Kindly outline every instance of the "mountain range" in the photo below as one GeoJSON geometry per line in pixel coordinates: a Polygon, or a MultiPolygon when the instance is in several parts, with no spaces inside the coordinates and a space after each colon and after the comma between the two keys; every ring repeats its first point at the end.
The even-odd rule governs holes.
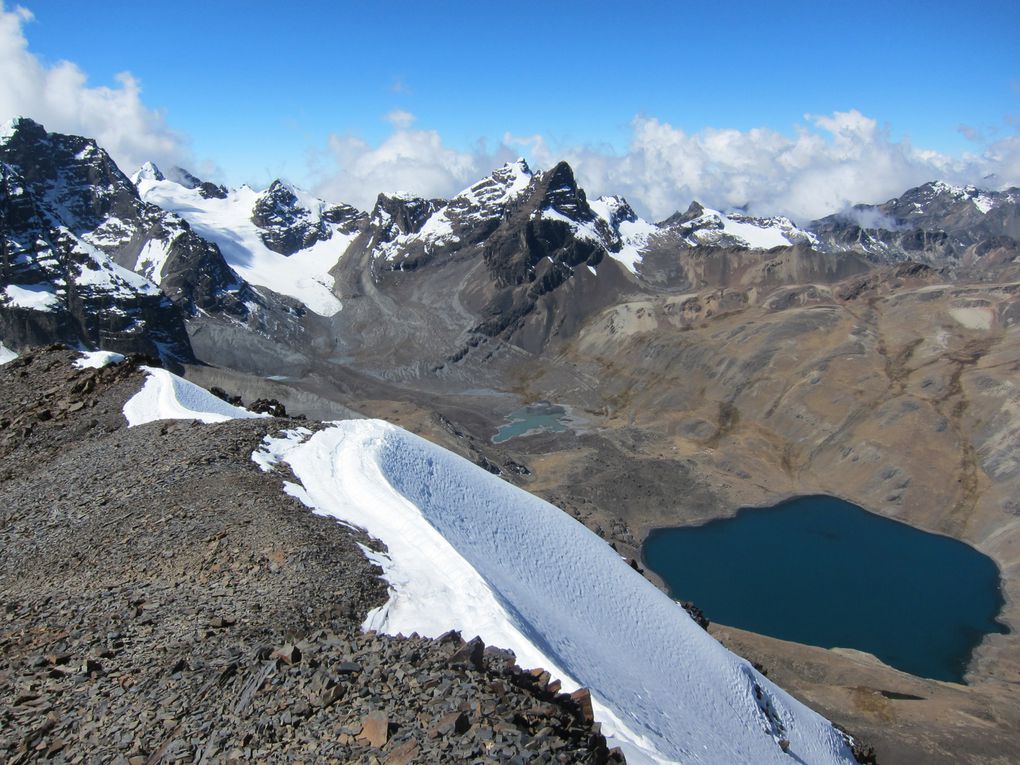
{"type": "MultiPolygon", "coordinates": [[[[1020,343],[1020,189],[984,190],[932,181],[880,204],[860,204],[813,222],[708,208],[697,202],[659,222],[646,221],[620,196],[589,199],[566,162],[537,173],[522,159],[507,164],[447,200],[381,193],[370,211],[323,200],[280,179],[263,190],[225,188],[182,169],[145,164],[128,177],[92,139],[50,132],[22,117],[0,128],[0,363],[45,343],[143,356],[228,397],[277,398],[290,409],[324,421],[366,416],[388,420],[547,500],[596,534],[640,570],[641,543],[653,527],[703,522],[794,494],[831,493],[919,527],[968,541],[996,560],[1002,572],[1006,624],[1020,624],[1020,556],[1015,518],[1020,511],[1020,387],[1016,382],[1020,343]],[[530,404],[564,411],[565,427],[498,442],[493,433],[530,404]]],[[[912,677],[845,652],[787,646],[713,625],[714,635],[771,666],[788,690],[875,743],[883,762],[978,762],[1014,746],[1015,691],[1006,678],[1020,669],[1017,632],[985,639],[969,663],[967,692],[912,677]],[[961,709],[961,724],[950,732],[939,722],[944,708],[961,709]]],[[[388,457],[347,476],[352,486],[373,470],[404,483],[407,472],[392,473],[394,454],[419,454],[423,472],[448,458],[382,426],[349,436],[367,454],[386,442],[388,457]]],[[[418,506],[451,487],[425,482],[418,506]]],[[[167,401],[184,395],[183,379],[165,385],[167,401]]],[[[485,493],[473,481],[456,491],[485,493]]],[[[485,554],[472,565],[486,577],[485,554]]]]}
{"type": "Polygon", "coordinates": [[[535,353],[572,334],[596,313],[633,295],[727,286],[741,272],[785,261],[804,277],[813,273],[826,282],[884,264],[919,263],[954,277],[1015,274],[1020,235],[1020,190],[986,191],[931,182],[880,205],[861,205],[800,227],[784,217],[765,218],[708,209],[697,203],[657,224],[645,221],[619,196],[589,200],[566,162],[534,174],[523,159],[505,166],[448,200],[381,194],[371,212],[322,201],[278,179],[261,193],[247,187],[229,191],[175,167],[165,173],[149,162],[128,178],[92,140],[48,132],[24,117],[7,124],[1,135],[4,297],[0,312],[7,341],[16,345],[58,336],[69,342],[145,352],[189,362],[195,355],[188,337],[210,323],[232,338],[240,331],[304,347],[335,343],[332,353],[372,356],[384,344],[399,352],[408,327],[428,327],[426,348],[418,347],[406,364],[438,373],[481,346],[493,348],[500,343],[535,353]]]}

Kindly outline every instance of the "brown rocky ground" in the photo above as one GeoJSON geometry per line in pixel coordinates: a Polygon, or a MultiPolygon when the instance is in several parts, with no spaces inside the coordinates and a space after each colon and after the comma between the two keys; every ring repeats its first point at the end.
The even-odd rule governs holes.
{"type": "Polygon", "coordinates": [[[133,361],[101,370],[75,370],[70,352],[48,349],[0,367],[0,603],[5,611],[0,636],[0,762],[116,762],[120,763],[292,761],[389,763],[430,762],[608,762],[619,758],[607,750],[584,694],[562,695],[547,673],[522,671],[510,654],[451,634],[435,640],[359,634],[366,610],[385,602],[385,587],[356,545],[373,541],[308,511],[281,491],[279,475],[263,475],[249,458],[264,436],[293,424],[286,420],[245,420],[210,426],[168,421],[128,429],[119,409],[144,380],[133,361]]]}

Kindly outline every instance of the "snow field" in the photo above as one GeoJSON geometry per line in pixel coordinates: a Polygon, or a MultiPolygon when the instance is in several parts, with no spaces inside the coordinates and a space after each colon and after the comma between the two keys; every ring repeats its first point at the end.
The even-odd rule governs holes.
{"type": "MultiPolygon", "coordinates": [[[[342,309],[341,303],[332,292],[334,281],[329,273],[354,237],[335,230],[331,238],[287,257],[271,250],[261,241],[258,228],[251,220],[252,211],[260,194],[246,186],[230,191],[225,199],[205,199],[198,189],[191,189],[169,180],[156,180],[149,174],[139,173],[137,184],[141,198],[184,218],[198,235],[218,245],[226,261],[237,274],[252,285],[264,287],[300,301],[314,312],[326,317],[333,316],[342,309]]],[[[136,267],[141,268],[157,282],[166,256],[158,247],[140,254],[136,267]]],[[[321,207],[323,203],[296,191],[302,204],[321,207]]]]}
{"type": "Polygon", "coordinates": [[[853,763],[848,747],[826,721],[756,673],[747,662],[731,654],[694,623],[680,607],[631,569],[604,541],[553,506],[493,476],[468,461],[382,421],[345,421],[310,436],[293,431],[283,439],[267,439],[261,458],[264,469],[274,460],[286,461],[302,484],[286,488],[316,512],[363,528],[387,545],[387,554],[371,554],[383,568],[391,591],[389,603],[369,616],[365,626],[393,633],[437,635],[451,628],[515,651],[522,666],[542,666],[564,681],[564,688],[589,687],[605,730],[633,762],[736,763],[790,763],[777,741],[787,738],[790,752],[809,763],[853,763]]]}

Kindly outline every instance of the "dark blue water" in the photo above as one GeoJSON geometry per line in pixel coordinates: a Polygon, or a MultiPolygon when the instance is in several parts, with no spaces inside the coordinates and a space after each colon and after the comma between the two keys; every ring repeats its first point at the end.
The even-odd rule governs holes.
{"type": "Polygon", "coordinates": [[[872,514],[853,504],[832,497],[814,496],[789,500],[771,508],[741,509],[734,518],[715,521],[699,527],[653,530],[642,548],[645,564],[663,578],[675,598],[694,601],[710,620],[782,639],[819,646],[852,648],[872,653],[887,664],[915,675],[960,683],[973,650],[986,634],[1008,631],[996,618],[1003,604],[998,568],[991,559],[964,543],[872,514]]]}

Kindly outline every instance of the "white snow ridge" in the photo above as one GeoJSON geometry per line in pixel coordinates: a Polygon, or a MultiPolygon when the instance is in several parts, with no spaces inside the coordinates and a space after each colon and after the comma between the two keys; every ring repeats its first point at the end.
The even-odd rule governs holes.
{"type": "MultiPolygon", "coordinates": [[[[591,689],[594,709],[611,744],[622,747],[631,765],[672,763],[853,765],[855,761],[845,739],[823,718],[785,693],[699,628],[681,607],[630,568],[603,540],[563,512],[464,459],[395,426],[376,420],[339,421],[316,433],[304,427],[267,437],[251,457],[264,472],[285,461],[300,483],[284,482],[284,489],[315,512],[361,527],[388,547],[385,554],[364,551],[383,568],[390,592],[387,604],[369,614],[364,627],[398,633],[436,636],[452,628],[514,651],[522,667],[542,666],[563,681],[564,691],[583,686],[591,689]]],[[[186,418],[210,422],[255,415],[221,401],[203,389],[163,370],[146,368],[149,376],[143,389],[125,404],[123,412],[132,426],[159,419],[186,418]]]]}
{"type": "Polygon", "coordinates": [[[269,438],[253,457],[265,471],[278,461],[286,462],[302,484],[285,488],[315,511],[364,528],[388,547],[387,555],[370,554],[382,566],[390,586],[390,602],[370,615],[365,627],[434,636],[452,628],[514,651],[523,667],[544,666],[569,689],[582,685],[591,689],[597,715],[614,744],[622,746],[630,763],[854,763],[849,747],[829,723],[753,670],[749,663],[725,650],[676,604],[629,567],[603,540],[560,510],[434,444],[382,421],[343,421],[321,432],[290,431],[281,438],[269,438]]]}
{"type": "Polygon", "coordinates": [[[142,367],[148,376],[143,388],[124,404],[123,413],[130,427],[136,426],[159,420],[191,419],[209,424],[234,419],[263,417],[268,416],[250,412],[243,408],[234,406],[218,398],[203,388],[163,369],[147,367],[142,367]]]}

